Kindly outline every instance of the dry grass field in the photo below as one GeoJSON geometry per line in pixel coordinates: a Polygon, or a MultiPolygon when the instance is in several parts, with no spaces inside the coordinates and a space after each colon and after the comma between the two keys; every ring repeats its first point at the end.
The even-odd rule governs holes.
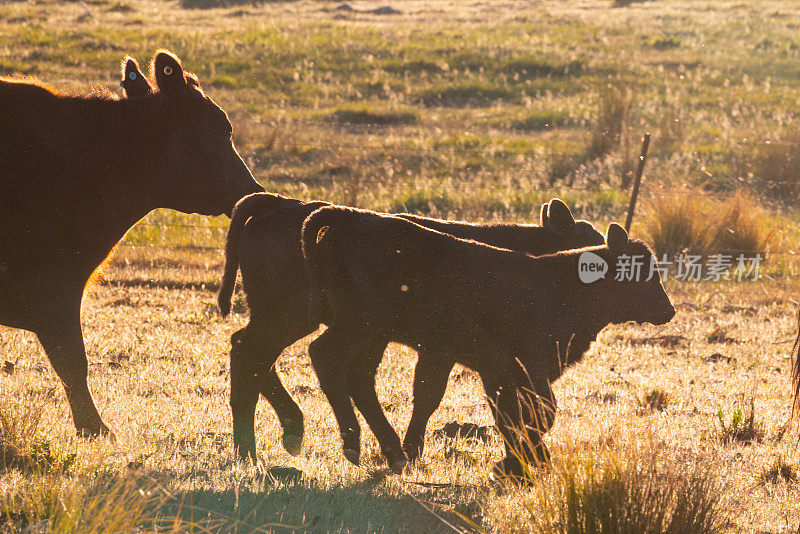
{"type": "MultiPolygon", "coordinates": [[[[129,233],[106,274],[106,283],[87,292],[82,309],[92,392],[117,441],[77,439],[61,386],[33,335],[0,326],[0,429],[4,456],[0,473],[0,531],[40,532],[450,532],[688,532],[672,512],[705,505],[711,513],[706,532],[796,532],[800,523],[799,425],[791,422],[791,347],[797,332],[797,261],[800,131],[795,115],[800,111],[800,7],[790,0],[743,2],[724,0],[438,2],[403,0],[392,1],[393,15],[368,12],[384,3],[353,2],[350,12],[329,1],[154,0],[23,1],[0,3],[0,75],[30,74],[66,90],[118,91],[119,61],[125,53],[144,61],[160,46],[175,50],[232,118],[238,147],[259,181],[271,191],[368,207],[483,220],[533,220],[542,201],[557,195],[602,228],[624,215],[629,177],[642,131],[653,133],[640,211],[632,232],[667,250],[768,252],[759,282],[666,282],[678,315],[665,327],[622,325],[605,329],[585,359],[554,384],[559,406],[555,425],[546,438],[554,463],[530,488],[496,486],[485,477],[502,451],[493,429],[481,440],[445,436],[435,431],[454,421],[490,426],[492,417],[476,375],[463,367],[454,371],[443,403],[430,422],[424,458],[405,475],[394,477],[382,462],[374,436],[364,431],[361,468],[344,459],[332,414],[312,371],[304,340],[284,352],[277,364],[280,375],[306,415],[306,437],[300,457],[282,451],[278,420],[264,402],[256,413],[260,467],[237,462],[232,448],[227,359],[230,334],[247,322],[240,296],[230,320],[217,315],[213,290],[220,279],[225,220],[155,211],[129,233]],[[671,509],[673,526],[636,523],[631,510],[653,515],[671,509]],[[608,522],[592,523],[600,509],[608,522]],[[629,522],[613,525],[617,512],[629,522]]],[[[392,345],[379,372],[378,391],[390,421],[401,431],[410,419],[414,351],[392,345]]]]}

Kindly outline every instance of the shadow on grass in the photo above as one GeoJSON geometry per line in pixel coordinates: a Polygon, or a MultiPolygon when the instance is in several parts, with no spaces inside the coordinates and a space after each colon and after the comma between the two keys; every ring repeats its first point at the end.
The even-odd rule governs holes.
{"type": "Polygon", "coordinates": [[[467,517],[476,514],[477,506],[462,493],[471,491],[465,488],[428,489],[422,492],[415,488],[413,497],[402,490],[384,486],[385,472],[376,472],[371,479],[350,483],[325,483],[305,477],[302,472],[293,468],[273,468],[254,484],[248,481],[246,489],[234,483],[228,490],[199,489],[183,492],[160,507],[159,512],[163,517],[175,517],[189,523],[204,522],[214,531],[237,532],[377,532],[438,532],[452,530],[443,521],[427,510],[420,502],[451,524],[463,530],[467,528],[464,522],[452,509],[467,517]]]}
{"type": "Polygon", "coordinates": [[[284,3],[293,2],[297,0],[181,0],[180,3],[182,8],[189,9],[207,9],[242,6],[258,6],[271,3],[284,3]]]}

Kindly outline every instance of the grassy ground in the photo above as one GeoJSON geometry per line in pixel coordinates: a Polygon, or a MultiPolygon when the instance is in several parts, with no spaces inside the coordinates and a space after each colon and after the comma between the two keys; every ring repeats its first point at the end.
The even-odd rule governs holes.
{"type": "MultiPolygon", "coordinates": [[[[478,3],[395,1],[392,16],[339,10],[329,1],[239,3],[208,9],[201,0],[177,2],[97,0],[81,3],[40,0],[0,4],[0,75],[22,73],[37,76],[63,89],[117,88],[119,59],[126,53],[144,60],[159,46],[175,50],[232,117],[238,146],[258,179],[268,190],[370,207],[488,220],[530,220],[550,195],[565,198],[579,215],[603,224],[622,217],[628,193],[620,187],[635,158],[641,131],[654,134],[644,189],[645,211],[658,199],[723,198],[740,188],[754,192],[767,209],[755,224],[772,235],[768,279],[746,284],[667,284],[679,315],[664,328],[625,325],[607,329],[585,360],[556,383],[559,417],[547,439],[556,462],[552,481],[574,461],[600,465],[631,450],[656,452],[664,468],[700,462],[718,483],[726,530],[757,532],[795,531],[799,521],[795,426],[783,433],[790,406],[790,347],[795,333],[798,172],[792,162],[800,152],[797,94],[800,9],[788,0],[758,2],[654,0],[615,8],[610,0],[478,3]]],[[[490,432],[487,444],[429,434],[424,461],[405,477],[389,476],[367,431],[363,468],[351,467],[342,457],[330,410],[320,392],[302,341],[282,355],[278,370],[307,416],[307,439],[301,457],[291,459],[279,446],[277,420],[266,406],[258,409],[258,433],[263,469],[235,464],[231,447],[227,367],[228,335],[246,321],[241,313],[224,322],[215,314],[212,287],[218,282],[225,221],[158,211],[130,232],[103,285],[86,296],[83,315],[90,360],[90,385],[118,443],[74,439],[63,392],[33,336],[19,331],[0,329],[0,357],[15,365],[0,377],[5,432],[42,461],[34,470],[12,469],[0,475],[2,510],[19,524],[49,519],[56,530],[121,531],[160,520],[179,529],[354,531],[443,531],[448,526],[524,532],[538,524],[543,489],[502,491],[486,484],[485,474],[501,452],[498,438],[490,432]],[[183,289],[129,285],[148,280],[189,285],[183,289]]],[[[409,421],[413,352],[393,346],[380,372],[379,391],[391,421],[400,429],[409,421]]],[[[473,372],[457,369],[430,431],[454,420],[490,425],[490,414],[473,372]]],[[[633,234],[646,235],[645,218],[637,220],[633,234]]],[[[358,11],[379,7],[371,2],[354,2],[358,11]]]]}

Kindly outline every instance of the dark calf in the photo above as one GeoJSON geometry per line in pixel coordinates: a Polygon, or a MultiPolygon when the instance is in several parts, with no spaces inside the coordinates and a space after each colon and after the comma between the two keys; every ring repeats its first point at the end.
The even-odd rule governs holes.
{"type": "MultiPolygon", "coordinates": [[[[234,425],[234,443],[243,456],[255,456],[254,415],[259,393],[263,394],[276,411],[282,426],[284,449],[293,454],[299,453],[303,434],[303,414],[280,382],[273,365],[283,349],[317,329],[308,326],[308,284],[300,242],[302,223],[308,215],[327,203],[315,202],[307,203],[267,193],[258,193],[242,199],[234,210],[227,240],[225,272],[219,295],[219,305],[224,316],[229,312],[237,271],[241,267],[244,290],[250,310],[250,323],[232,336],[231,365],[231,403],[234,425]]],[[[557,198],[542,207],[541,226],[518,224],[479,224],[432,219],[405,214],[399,216],[422,225],[463,237],[536,254],[541,254],[603,242],[603,236],[588,222],[574,220],[567,206],[557,198]]],[[[426,380],[426,370],[417,370],[415,381],[426,380]]],[[[381,357],[385,345],[374,349],[381,357]]]]}
{"type": "Polygon", "coordinates": [[[0,234],[0,324],[35,331],[64,386],[78,432],[91,435],[109,432],[97,410],[87,385],[87,363],[80,323],[80,303],[88,278],[132,225],[153,209],[164,208],[214,215],[230,212],[239,197],[261,190],[238,155],[231,141],[231,126],[224,112],[202,91],[195,76],[183,70],[178,58],[166,51],[158,51],[151,64],[152,84],[143,76],[133,58],[123,60],[123,84],[127,98],[94,95],[68,96],[29,80],[0,79],[0,234]]]}
{"type": "MultiPolygon", "coordinates": [[[[553,423],[556,405],[550,386],[568,365],[580,360],[602,328],[609,324],[633,321],[665,324],[675,313],[656,273],[647,281],[654,258],[644,243],[629,239],[624,229],[612,223],[604,245],[535,257],[439,233],[400,218],[347,208],[324,207],[311,214],[303,226],[303,245],[311,287],[311,308],[325,311],[324,316],[312,316],[312,326],[324,319],[328,328],[308,349],[323,390],[333,407],[342,435],[345,454],[354,464],[359,458],[359,431],[350,396],[372,428],[393,471],[401,471],[406,459],[398,437],[387,421],[375,394],[374,377],[385,344],[394,341],[419,349],[418,372],[425,372],[425,381],[415,380],[414,406],[424,405],[422,418],[412,420],[405,443],[412,455],[421,445],[426,420],[442,399],[450,367],[457,362],[478,371],[494,410],[496,423],[507,444],[530,461],[546,462],[549,456],[541,438],[553,423]],[[607,264],[611,274],[590,284],[579,281],[579,259],[585,254],[607,264]],[[636,256],[643,265],[640,280],[616,281],[614,275],[619,257],[636,256]],[[521,424],[528,436],[521,440],[513,428],[521,424]]],[[[510,452],[497,469],[519,475],[523,467],[510,452]]]]}

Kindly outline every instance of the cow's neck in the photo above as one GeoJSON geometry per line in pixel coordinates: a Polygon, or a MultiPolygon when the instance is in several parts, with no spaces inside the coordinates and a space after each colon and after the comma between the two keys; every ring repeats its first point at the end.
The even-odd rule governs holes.
{"type": "MultiPolygon", "coordinates": [[[[603,328],[611,323],[609,316],[610,307],[617,303],[607,301],[602,281],[587,284],[580,281],[578,275],[579,263],[579,254],[555,254],[537,258],[538,267],[549,274],[549,279],[553,281],[546,286],[547,300],[552,303],[553,317],[558,324],[552,324],[553,330],[561,332],[559,344],[569,344],[569,356],[567,364],[578,361],[603,328]]],[[[613,276],[612,272],[606,276],[613,276]]]]}
{"type": "Polygon", "coordinates": [[[159,104],[156,95],[135,101],[88,101],[78,104],[83,107],[75,111],[92,117],[92,123],[75,134],[74,147],[93,147],[91,157],[81,158],[78,153],[79,171],[71,185],[74,197],[86,200],[73,208],[73,213],[65,213],[65,219],[72,219],[73,228],[65,230],[76,232],[79,246],[91,249],[86,251],[93,263],[99,263],[134,224],[154,209],[162,206],[163,200],[157,186],[161,181],[155,176],[157,169],[153,168],[153,155],[158,149],[156,126],[150,121],[154,111],[146,108],[157,108],[159,104]]]}

